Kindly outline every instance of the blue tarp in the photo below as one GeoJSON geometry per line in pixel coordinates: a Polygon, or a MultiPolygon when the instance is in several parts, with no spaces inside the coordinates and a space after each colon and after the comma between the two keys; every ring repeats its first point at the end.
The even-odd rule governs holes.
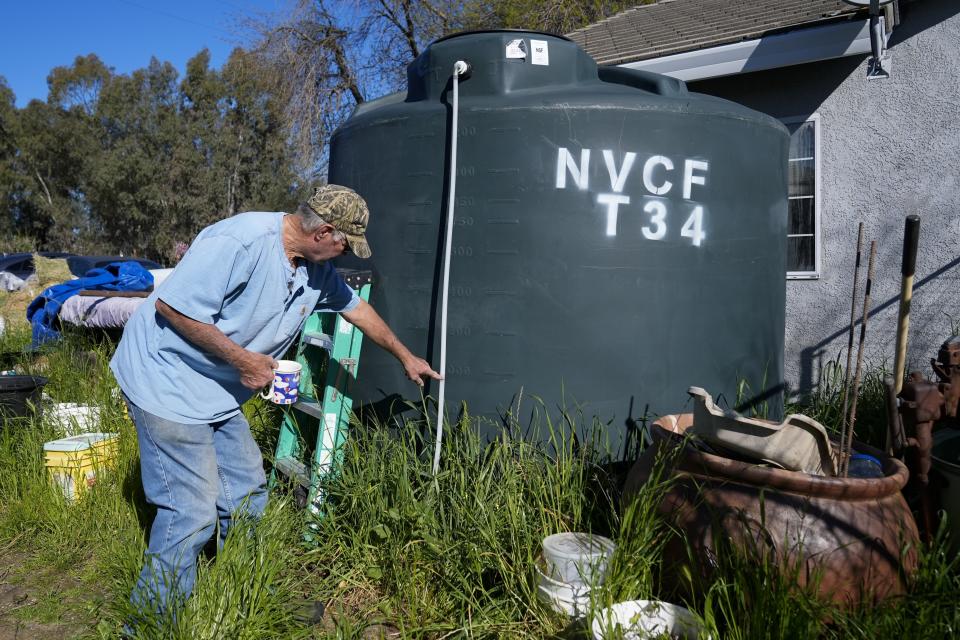
{"type": "Polygon", "coordinates": [[[59,339],[60,335],[53,327],[53,323],[62,305],[67,299],[85,289],[112,291],[144,291],[153,287],[153,275],[136,261],[112,262],[104,267],[89,270],[83,277],[52,286],[43,291],[27,308],[26,315],[32,326],[32,347],[35,348],[48,341],[59,339]]]}

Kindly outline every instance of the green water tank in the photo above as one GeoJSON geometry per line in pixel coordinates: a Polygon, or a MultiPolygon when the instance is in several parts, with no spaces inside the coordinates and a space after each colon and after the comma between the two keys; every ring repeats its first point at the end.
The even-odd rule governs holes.
{"type": "MultiPolygon", "coordinates": [[[[522,390],[521,422],[527,419],[537,397],[555,416],[561,407],[609,422],[616,435],[641,416],[691,410],[686,389],[701,385],[730,407],[742,402],[765,403],[771,418],[782,412],[788,133],[775,119],[730,102],[689,92],[681,81],[643,72],[599,67],[582,49],[563,37],[529,32],[495,31],[460,34],[436,41],[408,68],[408,91],[362,105],[336,133],[331,143],[329,181],[355,188],[370,204],[373,283],[371,302],[409,348],[439,366],[440,290],[449,173],[453,66],[460,59],[470,64],[470,75],[459,82],[458,143],[448,331],[447,407],[454,415],[465,401],[470,413],[496,419],[515,407],[522,390]]],[[[389,413],[408,409],[403,400],[419,404],[420,396],[389,354],[372,346],[364,350],[354,395],[364,408],[389,413]]]]}

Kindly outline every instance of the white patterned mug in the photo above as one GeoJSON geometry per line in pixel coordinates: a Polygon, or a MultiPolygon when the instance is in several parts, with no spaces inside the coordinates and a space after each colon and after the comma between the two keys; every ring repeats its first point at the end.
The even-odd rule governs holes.
{"type": "Polygon", "coordinates": [[[270,389],[261,393],[261,397],[280,405],[291,405],[297,401],[302,367],[298,362],[287,360],[279,360],[274,370],[274,379],[270,389]]]}

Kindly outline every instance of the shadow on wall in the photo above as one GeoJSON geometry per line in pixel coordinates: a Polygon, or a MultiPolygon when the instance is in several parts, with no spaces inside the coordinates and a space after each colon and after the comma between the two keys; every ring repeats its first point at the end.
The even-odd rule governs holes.
{"type": "MultiPolygon", "coordinates": [[[[802,350],[800,357],[800,366],[799,393],[807,393],[813,389],[816,384],[825,364],[824,360],[832,360],[832,355],[825,355],[825,348],[834,341],[847,335],[850,327],[846,326],[835,331],[817,343],[802,350]],[[815,367],[817,372],[817,380],[814,375],[815,367]]],[[[916,294],[926,285],[937,280],[941,276],[960,264],[959,256],[930,274],[914,282],[914,305],[916,301],[916,294]]],[[[872,303],[868,319],[872,320],[882,312],[899,304],[899,290],[896,296],[891,297],[879,304],[872,303]]],[[[863,289],[866,277],[866,254],[861,271],[861,279],[859,296],[863,296],[863,289]]],[[[862,320],[862,314],[855,324],[855,342],[862,320]]],[[[862,304],[862,298],[857,304],[862,304]]]]}
{"type": "MultiPolygon", "coordinates": [[[[857,72],[865,58],[867,54],[825,60],[820,62],[764,71],[751,72],[749,60],[744,71],[738,75],[688,82],[689,90],[731,100],[777,117],[787,117],[807,115],[816,112],[820,106],[852,73],[857,72]],[[784,96],[789,96],[789,108],[784,105],[784,96]]],[[[893,29],[888,46],[895,56],[898,45],[960,13],[960,3],[955,0],[927,0],[921,3],[901,3],[901,24],[893,29]]],[[[751,57],[757,59],[775,52],[779,45],[766,43],[762,40],[751,57]]],[[[838,45],[836,55],[843,56],[843,46],[838,45]]]]}
{"type": "Polygon", "coordinates": [[[799,65],[785,69],[776,69],[747,73],[692,82],[688,83],[689,90],[730,100],[779,118],[807,115],[815,112],[851,74],[857,71],[866,56],[853,56],[805,65],[799,65]],[[785,96],[789,96],[789,100],[785,101],[785,96]]]}

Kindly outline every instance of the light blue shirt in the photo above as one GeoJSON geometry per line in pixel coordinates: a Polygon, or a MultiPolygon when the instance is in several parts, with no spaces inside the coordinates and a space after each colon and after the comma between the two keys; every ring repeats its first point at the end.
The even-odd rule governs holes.
{"type": "Polygon", "coordinates": [[[350,311],[360,303],[357,295],[336,272],[331,263],[302,263],[294,270],[285,254],[282,242],[282,212],[248,212],[218,222],[202,230],[171,275],[164,280],[128,321],[110,366],[123,392],[139,407],[162,418],[183,423],[205,423],[224,420],[238,413],[240,405],[255,393],[241,385],[239,371],[221,358],[210,355],[181,336],[156,310],[155,303],[158,298],[182,314],[200,322],[216,325],[230,340],[251,351],[278,358],[284,354],[301,331],[307,316],[315,309],[333,312],[350,311]]]}

